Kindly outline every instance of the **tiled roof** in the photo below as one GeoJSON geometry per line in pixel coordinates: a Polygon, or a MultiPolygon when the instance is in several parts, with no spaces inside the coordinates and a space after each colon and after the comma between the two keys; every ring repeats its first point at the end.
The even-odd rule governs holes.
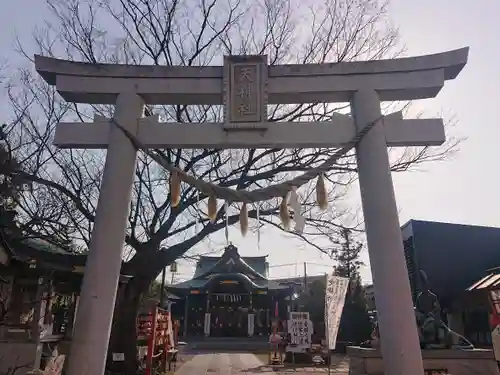
{"type": "Polygon", "coordinates": [[[30,247],[36,250],[41,251],[57,254],[68,255],[77,255],[72,252],[54,244],[42,239],[38,238],[25,238],[20,240],[20,243],[30,247]]]}
{"type": "Polygon", "coordinates": [[[285,289],[286,287],[275,281],[269,280],[262,274],[257,271],[248,264],[247,260],[254,259],[265,266],[265,256],[252,258],[242,257],[239,255],[236,247],[230,245],[225,250],[224,254],[220,257],[201,257],[199,264],[204,265],[198,267],[193,279],[176,284],[168,286],[168,289],[175,293],[175,291],[186,291],[192,289],[204,289],[208,287],[210,283],[222,277],[226,277],[238,280],[249,287],[253,288],[272,289],[272,290],[285,289]]]}
{"type": "Polygon", "coordinates": [[[472,291],[484,289],[488,289],[499,288],[500,286],[500,274],[496,273],[491,273],[476,282],[466,289],[468,291],[472,291]]]}
{"type": "Polygon", "coordinates": [[[21,262],[36,260],[38,266],[56,270],[66,270],[70,271],[77,267],[84,267],[86,260],[86,253],[76,253],[57,245],[48,242],[42,239],[29,237],[19,238],[14,238],[8,240],[10,252],[9,257],[21,262]]]}
{"type": "MultiPolygon", "coordinates": [[[[183,282],[171,285],[167,285],[166,288],[174,294],[178,291],[183,291],[193,289],[204,289],[208,283],[210,279],[206,280],[207,279],[192,279],[183,282]]],[[[259,288],[270,290],[286,289],[288,287],[280,285],[277,281],[272,280],[251,280],[252,283],[256,284],[255,286],[259,288]]]]}
{"type": "MultiPolygon", "coordinates": [[[[262,255],[264,256],[248,257],[242,256],[241,259],[249,266],[254,270],[260,274],[267,278],[268,277],[267,266],[267,255],[262,255]]],[[[197,264],[195,272],[193,278],[196,278],[205,273],[209,271],[221,260],[222,256],[201,256],[197,264]]]]}

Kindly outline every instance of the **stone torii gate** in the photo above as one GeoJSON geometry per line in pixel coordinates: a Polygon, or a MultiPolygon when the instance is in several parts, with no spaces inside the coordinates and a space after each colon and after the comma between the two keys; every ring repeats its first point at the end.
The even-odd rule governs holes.
{"type": "MultiPolygon", "coordinates": [[[[443,121],[439,119],[404,120],[397,116],[390,116],[381,121],[380,101],[410,100],[436,97],[446,80],[455,79],[467,62],[468,48],[438,54],[399,59],[348,63],[268,66],[265,56],[233,56],[225,58],[224,66],[181,67],[140,66],[80,63],[35,56],[36,71],[70,103],[115,104],[114,121],[134,135],[148,148],[290,148],[339,147],[347,145],[368,124],[377,122],[356,146],[362,204],[382,342],[382,353],[387,375],[423,375],[423,367],[387,150],[387,146],[410,146],[441,145],[445,140],[443,121]],[[292,104],[313,102],[350,102],[353,116],[340,116],[329,122],[267,122],[267,104],[292,104]],[[225,123],[182,124],[158,122],[156,117],[141,118],[144,104],[225,105],[225,123]]],[[[119,276],[136,160],[136,149],[124,132],[107,119],[96,116],[94,123],[59,123],[56,130],[55,143],[60,148],[108,148],[88,260],[86,266],[70,355],[69,375],[103,375],[119,276]]]]}

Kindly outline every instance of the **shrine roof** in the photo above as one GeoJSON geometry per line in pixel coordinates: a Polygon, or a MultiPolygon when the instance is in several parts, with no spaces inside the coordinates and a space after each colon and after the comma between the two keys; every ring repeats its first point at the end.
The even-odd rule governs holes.
{"type": "MultiPolygon", "coordinates": [[[[200,259],[197,265],[193,278],[196,278],[204,274],[209,271],[220,261],[221,257],[206,257],[209,259],[200,259]]],[[[265,257],[260,258],[256,257],[241,257],[242,260],[249,266],[257,272],[267,278],[267,270],[266,261],[265,257]]]]}
{"type": "Polygon", "coordinates": [[[211,274],[219,273],[238,272],[249,276],[252,278],[263,279],[267,279],[267,255],[254,257],[241,257],[238,252],[237,248],[231,245],[226,248],[224,253],[222,256],[216,257],[202,256],[198,262],[193,278],[193,279],[206,278],[211,274]]]}
{"type": "Polygon", "coordinates": [[[219,257],[214,257],[202,256],[198,263],[193,279],[166,287],[173,292],[185,292],[192,289],[207,289],[215,281],[220,279],[235,280],[241,282],[251,289],[258,289],[277,290],[286,288],[278,282],[267,279],[267,255],[254,257],[241,257],[238,252],[237,247],[230,245],[225,248],[223,255],[219,257]]]}
{"type": "Polygon", "coordinates": [[[15,258],[21,261],[26,261],[32,259],[53,263],[75,266],[84,266],[86,261],[86,253],[77,253],[63,247],[38,238],[23,238],[18,241],[18,246],[14,246],[14,258],[15,258]]]}
{"type": "MultiPolygon", "coordinates": [[[[208,279],[193,279],[182,282],[176,284],[165,286],[171,293],[176,294],[176,293],[181,294],[193,289],[207,289],[210,282],[216,277],[220,278],[225,277],[229,279],[233,278],[238,274],[214,274],[208,279]]],[[[249,279],[250,282],[255,289],[273,290],[280,290],[287,289],[289,286],[282,285],[278,282],[273,280],[253,280],[249,279]]],[[[244,275],[239,274],[240,276],[245,277],[244,275]]]]}
{"type": "Polygon", "coordinates": [[[66,272],[71,272],[82,273],[86,262],[88,252],[76,252],[71,249],[51,243],[43,239],[26,237],[22,238],[11,237],[6,239],[4,235],[3,247],[8,249],[8,255],[10,259],[15,260],[20,263],[36,262],[37,267],[66,272]]]}

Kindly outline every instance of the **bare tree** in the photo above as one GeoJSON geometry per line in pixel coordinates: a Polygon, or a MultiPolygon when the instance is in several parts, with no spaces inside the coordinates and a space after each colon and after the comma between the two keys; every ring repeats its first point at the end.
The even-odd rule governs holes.
{"type": "MultiPolygon", "coordinates": [[[[223,54],[267,54],[270,64],[334,62],[388,58],[401,54],[397,30],[392,27],[388,18],[386,3],[375,0],[326,0],[320,1],[272,0],[45,0],[52,17],[33,33],[35,49],[19,44],[19,49],[31,66],[33,53],[93,63],[108,63],[175,65],[183,66],[221,64],[223,54]]],[[[55,125],[60,120],[90,120],[95,112],[110,115],[111,107],[78,105],[65,102],[28,67],[20,69],[8,87],[8,99],[12,109],[12,118],[8,127],[9,141],[22,167],[23,178],[31,183],[31,189],[23,194],[19,201],[19,216],[23,232],[51,240],[54,233],[81,244],[89,244],[103,165],[103,151],[59,150],[50,145],[55,125]]],[[[181,204],[173,209],[169,203],[168,174],[144,155],[140,154],[125,242],[130,251],[124,271],[133,277],[119,299],[114,325],[111,343],[114,352],[124,352],[131,373],[135,357],[135,318],[141,295],[162,269],[211,234],[225,227],[223,208],[214,224],[209,223],[204,215],[205,199],[189,186],[183,186],[181,204]]],[[[168,160],[193,175],[227,187],[238,189],[250,189],[278,182],[317,165],[333,154],[333,149],[199,150],[172,149],[162,151],[168,160]]],[[[301,189],[308,227],[300,237],[319,251],[330,252],[319,240],[325,237],[336,239],[352,213],[342,206],[341,199],[356,177],[355,160],[350,152],[328,173],[330,209],[324,213],[316,210],[312,185],[301,189]]],[[[326,121],[348,107],[321,103],[269,106],[269,121],[326,121]]],[[[148,107],[147,112],[159,114],[164,121],[189,122],[219,121],[222,112],[220,106],[195,106],[177,105],[148,107]]],[[[457,142],[452,141],[439,148],[409,148],[393,154],[393,171],[405,171],[422,162],[442,160],[456,149],[457,142]]],[[[261,203],[260,212],[264,223],[280,228],[276,219],[278,202],[274,200],[261,203]]],[[[231,226],[238,221],[237,209],[231,208],[228,213],[231,226]]],[[[255,218],[255,207],[248,213],[255,218]]]]}

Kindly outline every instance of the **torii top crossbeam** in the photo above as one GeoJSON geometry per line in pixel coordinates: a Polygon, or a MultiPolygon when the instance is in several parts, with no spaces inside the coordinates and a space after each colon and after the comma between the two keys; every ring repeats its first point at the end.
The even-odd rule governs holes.
{"type": "MultiPolygon", "coordinates": [[[[317,64],[268,66],[267,96],[269,104],[288,104],[314,102],[348,102],[353,92],[368,85],[379,93],[380,100],[386,101],[422,99],[436,96],[446,80],[454,79],[466,64],[468,55],[468,47],[443,53],[414,57],[385,60],[317,64]]],[[[224,86],[223,82],[224,70],[222,66],[188,67],[144,66],[108,64],[93,64],[69,61],[39,56],[35,56],[36,71],[50,84],[56,86],[58,91],[66,101],[95,104],[115,104],[117,94],[133,90],[145,100],[146,104],[193,104],[218,105],[223,104],[224,86]]]]}
{"type": "MultiPolygon", "coordinates": [[[[225,111],[224,123],[191,123],[189,132],[185,132],[185,124],[161,123],[155,118],[142,119],[137,134],[146,146],[152,148],[202,148],[207,147],[230,148],[276,147],[282,148],[341,147],[354,137],[356,130],[352,118],[337,116],[329,122],[294,123],[267,123],[267,104],[287,104],[317,102],[348,102],[354,93],[362,88],[376,91],[380,100],[399,100],[422,99],[436,96],[446,80],[455,78],[467,62],[468,48],[438,54],[400,59],[329,64],[286,65],[267,66],[266,56],[230,56],[225,58],[224,66],[192,67],[170,67],[80,63],[39,56],[35,57],[36,69],[49,84],[54,85],[66,101],[95,104],[115,104],[118,95],[127,92],[139,95],[146,104],[223,104],[225,111]]],[[[445,140],[444,126],[441,119],[401,120],[393,117],[384,122],[387,146],[412,146],[441,145],[445,140]]],[[[107,148],[110,121],[100,118],[91,123],[60,123],[57,127],[54,144],[62,148],[107,148]]]]}

